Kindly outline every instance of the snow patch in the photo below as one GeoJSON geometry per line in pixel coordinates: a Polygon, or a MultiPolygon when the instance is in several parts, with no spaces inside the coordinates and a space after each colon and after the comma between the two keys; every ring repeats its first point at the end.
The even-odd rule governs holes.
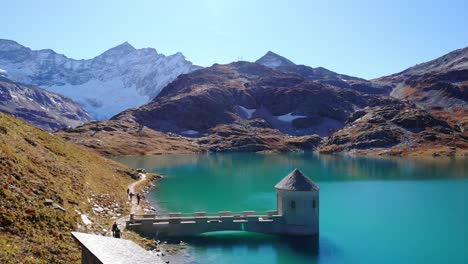
{"type": "Polygon", "coordinates": [[[291,122],[296,119],[301,118],[305,118],[308,116],[297,115],[293,115],[292,112],[284,115],[278,116],[277,115],[277,119],[284,122],[291,122]]]}
{"type": "Polygon", "coordinates": [[[276,68],[280,66],[296,65],[293,62],[281,56],[270,51],[258,60],[255,62],[265,66],[266,66],[270,68],[276,68]]]}
{"type": "Polygon", "coordinates": [[[242,106],[239,106],[240,109],[244,112],[247,117],[247,119],[253,118],[252,117],[253,113],[257,110],[256,109],[252,109],[246,108],[242,106]]]}
{"type": "Polygon", "coordinates": [[[188,130],[181,132],[182,134],[187,135],[195,135],[199,134],[199,132],[194,130],[188,130]]]}
{"type": "Polygon", "coordinates": [[[282,61],[276,58],[268,58],[264,60],[262,64],[265,66],[272,68],[274,68],[278,67],[282,65],[282,61]]]}

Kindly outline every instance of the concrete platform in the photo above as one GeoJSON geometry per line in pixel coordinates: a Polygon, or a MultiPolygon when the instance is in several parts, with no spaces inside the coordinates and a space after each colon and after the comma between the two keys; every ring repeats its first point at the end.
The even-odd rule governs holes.
{"type": "Polygon", "coordinates": [[[128,240],[89,234],[74,232],[72,232],[72,236],[79,242],[82,248],[82,264],[132,264],[136,263],[147,264],[153,264],[164,263],[162,259],[159,257],[150,253],[132,241],[128,240]]]}

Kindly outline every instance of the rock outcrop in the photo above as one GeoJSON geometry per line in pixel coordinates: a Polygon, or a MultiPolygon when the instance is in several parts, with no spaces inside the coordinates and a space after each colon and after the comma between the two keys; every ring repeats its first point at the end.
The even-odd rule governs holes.
{"type": "Polygon", "coordinates": [[[296,137],[288,136],[270,128],[256,128],[235,124],[233,125],[220,125],[209,130],[207,135],[196,140],[198,145],[211,152],[283,152],[306,151],[315,151],[321,143],[322,139],[319,135],[313,135],[296,137]]]}
{"type": "Polygon", "coordinates": [[[374,153],[396,155],[404,155],[419,154],[425,152],[438,153],[443,151],[447,155],[465,155],[468,151],[468,134],[452,126],[446,121],[435,117],[429,112],[419,108],[415,105],[410,103],[406,103],[395,100],[392,104],[388,104],[384,106],[370,107],[354,112],[347,121],[345,127],[328,138],[320,150],[321,153],[349,152],[364,153],[374,153]]]}

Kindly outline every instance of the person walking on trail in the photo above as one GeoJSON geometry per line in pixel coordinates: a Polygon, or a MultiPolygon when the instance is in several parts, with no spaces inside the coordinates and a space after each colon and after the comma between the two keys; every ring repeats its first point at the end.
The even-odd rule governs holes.
{"type": "Polygon", "coordinates": [[[112,226],[112,234],[114,238],[115,236],[115,232],[118,228],[117,224],[116,223],[115,221],[112,226]]]}
{"type": "Polygon", "coordinates": [[[131,192],[129,193],[130,199],[131,202],[134,194],[131,192]]]}
{"type": "Polygon", "coordinates": [[[129,187],[128,189],[127,187],[127,197],[129,195],[130,191],[129,187]]]}
{"type": "Polygon", "coordinates": [[[138,192],[136,196],[137,198],[137,204],[139,205],[141,197],[139,193],[138,192]]]}
{"type": "Polygon", "coordinates": [[[119,228],[116,228],[114,235],[115,238],[120,238],[121,234],[121,232],[119,228]]]}

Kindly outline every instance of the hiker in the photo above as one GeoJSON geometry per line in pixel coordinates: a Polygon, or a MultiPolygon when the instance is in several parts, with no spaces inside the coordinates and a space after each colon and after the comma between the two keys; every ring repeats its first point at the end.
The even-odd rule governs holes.
{"type": "Polygon", "coordinates": [[[127,197],[129,194],[130,190],[131,189],[127,188],[127,197]]]}
{"type": "Polygon", "coordinates": [[[138,192],[136,198],[137,196],[137,204],[139,205],[141,197],[139,193],[138,192]]]}
{"type": "Polygon", "coordinates": [[[121,232],[119,228],[116,228],[114,236],[116,238],[120,238],[121,232]]]}
{"type": "Polygon", "coordinates": [[[114,224],[112,226],[112,233],[113,237],[115,237],[115,233],[118,228],[118,227],[115,221],[114,224]]]}
{"type": "Polygon", "coordinates": [[[131,192],[129,193],[130,199],[131,202],[134,194],[131,192]]]}

